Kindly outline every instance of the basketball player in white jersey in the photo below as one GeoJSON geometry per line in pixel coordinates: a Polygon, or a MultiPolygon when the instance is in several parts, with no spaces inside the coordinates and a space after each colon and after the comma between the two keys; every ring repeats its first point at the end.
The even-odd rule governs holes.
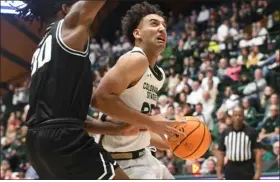
{"type": "Polygon", "coordinates": [[[182,122],[172,122],[159,115],[154,116],[150,116],[151,111],[157,102],[157,93],[163,85],[165,78],[163,70],[156,65],[157,58],[164,49],[166,45],[167,34],[166,31],[166,23],[162,13],[158,7],[145,2],[133,6],[127,12],[122,21],[123,32],[135,47],[132,50],[120,57],[115,66],[106,73],[93,95],[92,105],[103,113],[109,116],[115,121],[121,121],[139,127],[145,127],[150,131],[143,131],[133,136],[121,136],[105,135],[102,140],[102,144],[105,150],[107,150],[131,179],[173,179],[167,168],[156,159],[146,147],[150,147],[151,131],[154,135],[158,134],[164,139],[163,135],[174,136],[174,134],[183,135],[180,131],[176,130],[169,125],[182,122]]]}

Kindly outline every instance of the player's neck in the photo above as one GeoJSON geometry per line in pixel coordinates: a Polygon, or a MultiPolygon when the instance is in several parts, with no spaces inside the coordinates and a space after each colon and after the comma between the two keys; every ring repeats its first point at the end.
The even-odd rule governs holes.
{"type": "Polygon", "coordinates": [[[47,26],[48,26],[52,23],[60,20],[64,18],[63,16],[59,15],[56,16],[47,20],[46,22],[47,26]]]}
{"type": "Polygon", "coordinates": [[[146,46],[142,45],[138,45],[135,47],[138,47],[142,49],[147,57],[148,61],[149,61],[149,65],[152,67],[154,67],[157,61],[158,57],[160,54],[161,53],[153,50],[152,50],[146,46]]]}

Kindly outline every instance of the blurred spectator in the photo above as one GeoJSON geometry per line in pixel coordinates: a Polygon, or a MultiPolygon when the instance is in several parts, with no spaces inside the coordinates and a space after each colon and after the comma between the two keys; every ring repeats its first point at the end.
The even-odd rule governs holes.
{"type": "Polygon", "coordinates": [[[217,31],[218,40],[222,42],[226,40],[226,39],[229,35],[229,23],[228,19],[224,19],[223,22],[224,23],[220,25],[217,31]]]}
{"type": "Polygon", "coordinates": [[[262,22],[260,21],[259,20],[256,24],[256,28],[257,36],[261,38],[263,43],[261,44],[263,44],[266,39],[266,37],[268,33],[267,29],[264,27],[262,22]]]}
{"type": "Polygon", "coordinates": [[[209,124],[205,122],[207,121],[205,115],[203,113],[203,105],[201,103],[197,103],[195,106],[195,113],[194,111],[193,116],[197,117],[199,119],[207,124],[209,124]]]}
{"type": "Polygon", "coordinates": [[[227,77],[225,81],[235,82],[239,80],[241,70],[241,66],[239,66],[236,59],[235,58],[231,58],[233,59],[230,59],[230,67],[227,68],[225,74],[226,78],[227,77]]]}
{"type": "Polygon", "coordinates": [[[183,75],[188,75],[192,78],[196,77],[197,75],[197,68],[195,64],[194,60],[191,56],[190,58],[186,57],[185,59],[184,57],[184,66],[183,75]]]}
{"type": "Polygon", "coordinates": [[[197,12],[194,10],[193,10],[190,17],[190,22],[191,24],[195,24],[195,23],[197,19],[197,12]]]}
{"type": "Polygon", "coordinates": [[[263,111],[265,111],[267,107],[268,106],[270,101],[269,101],[271,96],[274,92],[273,88],[269,86],[266,86],[262,95],[260,99],[261,109],[263,111]]]}
{"type": "Polygon", "coordinates": [[[160,112],[162,113],[166,113],[168,109],[168,99],[166,95],[161,95],[158,99],[158,107],[160,108],[160,112]]]}
{"type": "Polygon", "coordinates": [[[226,115],[224,111],[220,110],[218,110],[217,113],[217,117],[215,123],[213,127],[212,133],[213,137],[213,140],[217,145],[220,138],[221,133],[223,132],[226,127],[227,129],[226,119],[226,115]]]}
{"type": "Polygon", "coordinates": [[[257,113],[255,108],[251,106],[248,98],[244,98],[242,101],[242,105],[244,109],[245,123],[252,127],[256,128],[258,126],[258,122],[260,122],[256,120],[256,115],[257,113]]]}
{"type": "Polygon", "coordinates": [[[280,170],[280,150],[279,141],[277,141],[273,143],[272,148],[273,149],[269,149],[264,153],[262,158],[264,162],[264,171],[275,172],[279,172],[280,170]]]}
{"type": "Polygon", "coordinates": [[[199,70],[201,73],[205,73],[208,69],[212,69],[213,65],[212,59],[211,61],[210,58],[208,54],[209,53],[202,53],[201,55],[201,59],[202,63],[199,68],[199,70]]]}
{"type": "Polygon", "coordinates": [[[208,20],[210,16],[210,11],[204,6],[206,5],[202,5],[201,8],[201,12],[200,10],[199,14],[197,18],[197,22],[200,23],[204,22],[208,20]]]}
{"type": "Polygon", "coordinates": [[[252,31],[252,39],[250,40],[251,44],[251,46],[260,46],[264,44],[263,38],[259,36],[258,37],[258,33],[254,28],[252,31]]]}
{"type": "Polygon", "coordinates": [[[179,41],[176,31],[172,31],[171,36],[170,34],[167,38],[167,43],[171,45],[173,49],[174,48],[175,48],[177,44],[178,40],[179,41]]]}
{"type": "Polygon", "coordinates": [[[270,116],[270,107],[271,105],[275,105],[279,106],[279,97],[275,92],[273,95],[272,93],[268,101],[265,106],[265,109],[264,118],[266,118],[270,116]]]}
{"type": "Polygon", "coordinates": [[[173,67],[171,67],[170,69],[169,67],[170,74],[168,80],[168,89],[174,88],[178,85],[180,81],[179,76],[179,74],[176,74],[173,67]]]}
{"type": "Polygon", "coordinates": [[[263,92],[266,85],[266,80],[263,78],[262,71],[261,69],[256,69],[255,71],[254,78],[255,78],[253,82],[250,83],[246,86],[245,87],[243,91],[244,96],[245,95],[260,94],[263,92]]]}
{"type": "Polygon", "coordinates": [[[264,76],[268,74],[270,71],[271,70],[276,69],[278,66],[278,70],[279,70],[280,64],[280,52],[278,49],[275,53],[275,54],[263,61],[258,62],[257,65],[261,67],[262,67],[263,73],[264,71],[264,76]]]}
{"type": "Polygon", "coordinates": [[[240,40],[239,44],[239,48],[247,48],[251,46],[251,40],[248,33],[246,32],[244,32],[243,34],[243,38],[244,39],[240,40]]]}
{"type": "Polygon", "coordinates": [[[171,55],[169,61],[169,69],[171,76],[175,75],[175,73],[177,77],[178,76],[177,73],[178,75],[181,71],[181,65],[177,58],[175,57],[177,56],[171,55]]]}
{"type": "Polygon", "coordinates": [[[176,89],[176,93],[179,93],[183,91],[184,87],[188,85],[192,85],[193,84],[193,80],[189,78],[190,77],[186,74],[183,74],[182,79],[182,81],[177,85],[176,89]]]}
{"type": "Polygon", "coordinates": [[[213,80],[213,87],[217,88],[219,83],[220,83],[220,79],[218,77],[214,76],[213,70],[211,69],[207,69],[207,73],[205,78],[203,78],[201,85],[202,88],[207,89],[209,88],[207,88],[208,86],[208,80],[211,79],[213,80]]]}
{"type": "Polygon", "coordinates": [[[249,55],[249,51],[248,48],[242,48],[241,50],[241,54],[238,56],[237,61],[238,65],[243,65],[247,63],[249,55]]]}
{"type": "Polygon", "coordinates": [[[277,158],[280,154],[280,146],[278,141],[277,141],[273,143],[272,150],[269,150],[264,153],[263,158],[262,156],[263,161],[276,161],[277,158]]]}
{"type": "Polygon", "coordinates": [[[214,84],[213,79],[208,79],[207,86],[208,87],[203,88],[204,91],[208,91],[208,92],[210,95],[211,100],[213,100],[215,102],[217,94],[218,94],[218,90],[215,86],[214,88],[214,84]]]}
{"type": "Polygon", "coordinates": [[[199,81],[194,81],[192,87],[193,85],[192,90],[192,92],[190,94],[188,98],[187,103],[189,103],[193,105],[198,104],[201,99],[202,95],[202,89],[200,85],[199,81]]]}
{"type": "Polygon", "coordinates": [[[267,1],[263,0],[259,0],[257,6],[256,12],[259,14],[262,14],[264,10],[264,8],[265,10],[268,5],[267,1]]]}
{"type": "Polygon", "coordinates": [[[220,59],[218,68],[217,75],[220,80],[224,80],[226,71],[228,67],[227,63],[227,59],[223,58],[221,59],[220,59]]]}
{"type": "Polygon", "coordinates": [[[234,21],[233,23],[232,21],[231,28],[229,30],[229,36],[233,38],[233,40],[237,40],[235,41],[239,40],[238,24],[238,23],[234,21]]]}
{"type": "Polygon", "coordinates": [[[187,53],[189,53],[194,50],[194,49],[196,46],[198,42],[197,43],[198,38],[197,40],[197,35],[196,31],[192,30],[190,33],[190,35],[184,45],[184,48],[183,49],[187,51],[189,52],[187,53]]]}
{"type": "Polygon", "coordinates": [[[3,103],[5,107],[4,113],[2,121],[3,121],[4,131],[5,132],[7,128],[7,122],[11,112],[14,110],[13,99],[14,90],[14,86],[11,84],[8,85],[8,89],[6,93],[6,94],[3,95],[3,103]]]}
{"type": "Polygon", "coordinates": [[[254,46],[251,50],[251,51],[248,57],[248,61],[245,64],[247,68],[250,68],[252,66],[256,66],[259,61],[262,60],[262,59],[264,56],[265,55],[259,52],[259,48],[258,46],[254,46]]]}
{"type": "Polygon", "coordinates": [[[201,174],[206,175],[215,175],[216,173],[216,165],[217,159],[213,157],[209,157],[208,159],[204,161],[201,168],[203,168],[200,171],[201,174]],[[205,169],[204,168],[203,170],[204,166],[206,166],[205,169]]]}
{"type": "Polygon", "coordinates": [[[226,112],[231,110],[235,107],[238,106],[239,102],[239,97],[230,86],[227,86],[225,89],[223,102],[220,108],[220,110],[222,110],[226,112]]]}
{"type": "Polygon", "coordinates": [[[29,98],[29,94],[28,90],[29,86],[29,80],[26,80],[24,83],[23,87],[20,87],[19,84],[17,88],[16,86],[13,97],[13,104],[16,108],[16,110],[22,110],[24,106],[28,103],[29,98]]]}
{"type": "Polygon", "coordinates": [[[202,106],[203,109],[204,107],[203,111],[205,118],[205,124],[206,122],[208,127],[211,131],[213,129],[214,125],[212,116],[212,112],[214,111],[215,104],[215,100],[212,98],[211,97],[210,93],[207,91],[203,91],[201,102],[202,106]]]}
{"type": "Polygon", "coordinates": [[[270,108],[270,117],[266,119],[265,120],[262,126],[261,131],[259,135],[259,141],[262,141],[269,144],[273,144],[275,141],[279,141],[279,137],[280,133],[279,129],[280,121],[279,113],[279,109],[277,105],[271,105],[270,108]]]}
{"type": "Polygon", "coordinates": [[[173,105],[169,105],[167,109],[167,112],[165,113],[164,114],[166,118],[170,120],[174,120],[175,118],[175,109],[173,105]]]}

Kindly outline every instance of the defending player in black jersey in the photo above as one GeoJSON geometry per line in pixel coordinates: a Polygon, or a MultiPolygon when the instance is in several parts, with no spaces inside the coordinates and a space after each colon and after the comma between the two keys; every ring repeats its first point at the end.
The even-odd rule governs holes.
{"type": "Polygon", "coordinates": [[[121,170],[117,164],[105,150],[95,143],[94,139],[90,137],[84,128],[84,124],[90,102],[92,91],[92,77],[88,55],[89,28],[98,12],[104,4],[103,0],[93,1],[51,0],[26,0],[27,6],[19,10],[22,17],[28,20],[35,18],[40,20],[49,24],[44,36],[33,56],[32,61],[32,78],[30,90],[30,109],[28,113],[26,125],[28,126],[28,131],[26,140],[27,152],[30,158],[32,166],[34,167],[41,179],[128,179],[125,173],[121,170]]]}

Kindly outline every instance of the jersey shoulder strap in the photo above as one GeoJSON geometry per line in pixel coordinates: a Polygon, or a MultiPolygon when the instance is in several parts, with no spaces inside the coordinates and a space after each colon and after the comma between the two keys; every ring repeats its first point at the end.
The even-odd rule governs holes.
{"type": "Polygon", "coordinates": [[[135,47],[129,52],[134,53],[135,53],[135,52],[143,54],[145,56],[146,56],[143,50],[139,47],[135,47]]]}

